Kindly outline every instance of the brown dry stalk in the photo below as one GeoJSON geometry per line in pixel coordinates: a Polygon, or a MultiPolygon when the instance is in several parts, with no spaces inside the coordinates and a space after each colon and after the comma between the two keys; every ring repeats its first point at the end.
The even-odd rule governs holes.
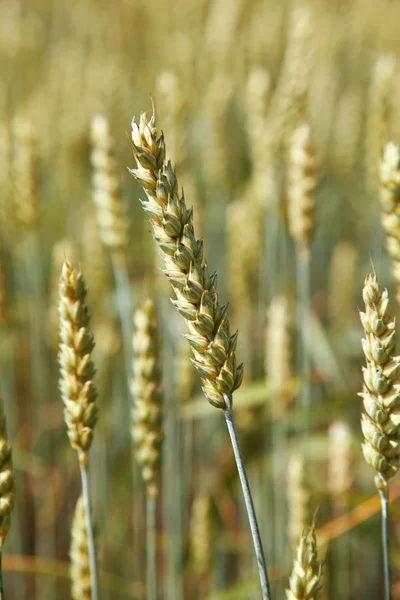
{"type": "Polygon", "coordinates": [[[71,592],[73,600],[92,600],[89,557],[88,544],[85,519],[85,511],[83,497],[82,494],[78,499],[76,506],[71,529],[70,559],[71,561],[70,566],[71,592]]]}
{"type": "Polygon", "coordinates": [[[134,361],[133,365],[134,375],[131,381],[131,388],[134,404],[132,411],[132,438],[136,448],[135,456],[142,469],[142,476],[146,486],[147,495],[152,498],[157,497],[159,490],[159,478],[161,451],[163,436],[162,427],[163,423],[162,406],[161,375],[158,363],[158,350],[157,329],[153,302],[148,298],[141,307],[134,313],[134,334],[133,339],[134,361]]]}
{"type": "Polygon", "coordinates": [[[362,429],[365,439],[362,448],[365,459],[377,472],[375,480],[378,491],[386,492],[389,480],[398,472],[399,466],[400,442],[399,430],[400,422],[400,357],[394,355],[396,342],[395,321],[388,313],[389,301],[387,290],[381,291],[375,276],[368,275],[365,281],[363,292],[363,298],[367,312],[360,314],[366,337],[362,340],[362,344],[367,364],[366,368],[362,368],[364,383],[363,392],[359,394],[363,399],[364,407],[366,412],[362,416],[362,429]]]}
{"type": "Polygon", "coordinates": [[[380,197],[382,208],[381,222],[387,234],[386,247],[392,259],[392,272],[397,285],[396,299],[400,303],[400,146],[390,141],[385,147],[383,156],[380,166],[380,197]]]}
{"type": "Polygon", "coordinates": [[[310,128],[308,124],[301,124],[293,133],[289,149],[288,180],[288,225],[289,231],[297,246],[299,252],[304,253],[308,251],[313,225],[314,191],[317,183],[316,176],[316,163],[314,154],[311,145],[311,139],[310,128]]]}
{"type": "Polygon", "coordinates": [[[6,419],[2,408],[0,404],[0,552],[1,552],[3,544],[9,530],[11,522],[11,514],[14,506],[15,498],[15,488],[14,475],[12,463],[12,452],[8,440],[6,425],[6,419]]]}
{"type": "Polygon", "coordinates": [[[93,438],[93,430],[97,420],[96,391],[92,381],[95,371],[91,356],[94,345],[93,335],[89,328],[90,316],[85,301],[87,291],[82,272],[76,272],[69,262],[65,259],[62,269],[59,286],[60,346],[59,356],[60,372],[60,388],[62,399],[64,403],[64,418],[67,428],[67,433],[73,448],[77,450],[80,464],[85,466],[88,462],[88,454],[93,438]]]}
{"type": "Polygon", "coordinates": [[[203,390],[209,402],[217,408],[227,409],[224,395],[229,395],[240,386],[243,375],[243,366],[236,364],[235,352],[238,334],[231,335],[227,315],[228,305],[220,307],[216,287],[216,274],[209,274],[203,251],[203,242],[195,238],[192,210],[187,208],[183,193],[179,195],[179,185],[175,172],[170,163],[165,164],[165,148],[163,135],[157,136],[154,113],[149,121],[143,112],[138,123],[132,120],[132,140],[138,168],[131,171],[143,188],[148,198],[142,204],[144,209],[149,213],[154,237],[160,247],[166,268],[164,272],[172,285],[177,299],[172,301],[187,323],[189,330],[188,340],[193,349],[194,357],[192,361],[202,377],[203,390]]]}
{"type": "Polygon", "coordinates": [[[113,252],[124,253],[127,245],[127,222],[126,207],[122,201],[118,173],[114,156],[114,143],[107,118],[97,114],[92,120],[91,127],[91,142],[92,146],[91,159],[93,170],[93,200],[96,207],[101,239],[105,245],[113,252]]]}
{"type": "Polygon", "coordinates": [[[286,592],[287,600],[315,600],[321,587],[320,581],[322,573],[322,567],[323,561],[318,559],[317,543],[315,532],[315,525],[314,522],[307,534],[303,533],[299,543],[292,573],[289,582],[289,588],[286,592]]]}

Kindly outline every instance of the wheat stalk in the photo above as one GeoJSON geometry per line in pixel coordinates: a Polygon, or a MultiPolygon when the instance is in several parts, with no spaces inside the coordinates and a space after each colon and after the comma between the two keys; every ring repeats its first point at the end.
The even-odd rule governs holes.
{"type": "Polygon", "coordinates": [[[187,338],[194,352],[193,363],[201,375],[205,396],[212,405],[223,410],[232,444],[249,517],[258,564],[263,598],[270,599],[269,583],[262,546],[249,485],[242,457],[232,410],[232,392],[240,386],[243,375],[243,365],[237,365],[235,356],[237,333],[231,336],[227,313],[227,306],[220,306],[216,286],[216,274],[210,275],[204,257],[202,241],[196,240],[194,231],[192,210],[187,208],[184,195],[180,195],[177,177],[170,163],[165,163],[165,147],[163,134],[158,138],[154,112],[149,121],[143,112],[138,122],[132,120],[132,139],[137,168],[131,171],[146,193],[147,200],[142,203],[143,208],[149,213],[154,237],[160,249],[166,268],[164,272],[172,285],[176,295],[176,300],[171,300],[185,320],[189,329],[187,338]]]}

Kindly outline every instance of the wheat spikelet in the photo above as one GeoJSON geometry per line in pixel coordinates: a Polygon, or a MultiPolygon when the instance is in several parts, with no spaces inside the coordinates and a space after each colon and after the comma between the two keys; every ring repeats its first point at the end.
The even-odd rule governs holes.
{"type": "Polygon", "coordinates": [[[303,533],[301,536],[297,551],[293,569],[289,582],[289,589],[285,591],[287,600],[315,600],[321,588],[320,580],[322,573],[322,567],[323,561],[318,559],[317,543],[315,533],[315,526],[313,523],[307,534],[303,533]]]}
{"type": "Polygon", "coordinates": [[[386,246],[389,253],[392,259],[392,272],[397,285],[396,299],[400,303],[400,146],[390,141],[385,147],[383,156],[380,166],[380,197],[382,208],[381,221],[387,235],[386,246]]]}
{"type": "Polygon", "coordinates": [[[311,146],[310,126],[306,124],[302,124],[294,131],[292,136],[289,154],[288,177],[288,225],[289,231],[297,246],[299,252],[308,253],[313,223],[314,193],[316,185],[316,171],[315,158],[311,146]]]}
{"type": "Polygon", "coordinates": [[[22,118],[15,118],[12,124],[13,132],[13,161],[12,165],[13,173],[13,196],[15,213],[14,217],[19,223],[28,228],[32,228],[36,225],[38,217],[37,194],[36,141],[35,133],[32,124],[29,120],[22,118]]]}
{"type": "Polygon", "coordinates": [[[190,550],[191,564],[194,571],[199,577],[205,576],[209,573],[211,562],[211,528],[210,499],[208,494],[198,494],[194,499],[192,509],[190,524],[190,550]]]}
{"type": "Polygon", "coordinates": [[[327,487],[332,497],[336,512],[342,512],[346,507],[349,495],[354,479],[353,459],[351,430],[346,422],[337,420],[329,426],[328,479],[327,487]]]}
{"type": "Polygon", "coordinates": [[[194,355],[192,361],[202,377],[204,393],[211,404],[222,409],[226,408],[224,395],[229,395],[240,386],[243,374],[243,366],[236,364],[235,351],[237,340],[237,333],[231,336],[227,314],[227,306],[219,306],[216,288],[216,274],[210,276],[204,258],[202,241],[196,240],[192,220],[192,210],[187,208],[183,194],[179,196],[178,181],[170,163],[164,164],[165,150],[163,135],[157,138],[154,114],[149,121],[143,112],[138,125],[133,119],[132,126],[132,138],[135,157],[139,167],[131,172],[143,187],[148,199],[142,203],[145,210],[149,212],[154,236],[161,250],[166,268],[164,272],[172,285],[177,296],[173,303],[186,320],[189,330],[187,338],[193,349],[194,355]]]}
{"type": "Polygon", "coordinates": [[[111,251],[124,254],[127,244],[127,218],[125,206],[122,201],[116,163],[114,156],[114,144],[107,119],[101,115],[97,115],[91,120],[91,141],[92,145],[91,158],[93,170],[93,199],[96,207],[100,233],[102,241],[111,251]]]}
{"type": "Polygon", "coordinates": [[[356,270],[358,255],[356,248],[349,242],[341,241],[335,247],[333,251],[330,268],[329,281],[328,309],[332,331],[344,331],[348,326],[351,321],[351,316],[354,311],[354,286],[356,275],[356,270]]]}
{"type": "Polygon", "coordinates": [[[161,377],[158,362],[158,347],[157,332],[153,302],[147,298],[141,308],[137,309],[134,316],[134,322],[135,330],[133,339],[134,361],[133,365],[134,373],[131,383],[131,389],[134,400],[132,411],[133,422],[132,429],[132,438],[136,448],[136,457],[142,469],[142,476],[145,483],[148,496],[153,498],[158,495],[161,452],[163,437],[163,431],[161,377]]]}
{"type": "Polygon", "coordinates": [[[275,400],[272,404],[272,409],[276,416],[282,415],[288,404],[293,397],[294,392],[293,385],[293,379],[291,371],[291,342],[289,330],[289,310],[287,298],[282,296],[278,296],[273,298],[267,312],[267,326],[265,340],[265,371],[267,378],[267,384],[272,393],[275,400]]]}
{"type": "Polygon", "coordinates": [[[368,275],[365,281],[363,291],[363,298],[366,309],[365,313],[359,313],[365,332],[365,337],[362,342],[367,365],[363,370],[364,387],[363,392],[359,394],[363,399],[364,407],[366,412],[362,416],[362,429],[365,440],[362,446],[364,456],[366,460],[377,472],[375,482],[378,490],[386,491],[388,482],[397,472],[399,468],[400,440],[399,434],[400,418],[400,357],[394,355],[396,342],[395,321],[388,313],[389,301],[387,290],[381,291],[375,276],[368,275]]]}
{"type": "Polygon", "coordinates": [[[95,371],[91,358],[91,354],[94,344],[93,336],[89,328],[90,318],[89,312],[85,303],[86,293],[86,288],[82,272],[76,272],[68,261],[64,261],[59,284],[60,348],[59,354],[60,374],[60,388],[62,399],[64,403],[64,418],[67,428],[67,433],[72,447],[77,450],[80,464],[85,466],[88,462],[88,454],[93,438],[93,430],[97,419],[96,392],[93,383],[93,378],[95,371]]]}
{"type": "Polygon", "coordinates": [[[378,162],[382,154],[383,148],[388,138],[389,132],[392,90],[396,66],[396,59],[394,55],[390,54],[383,54],[378,57],[373,68],[370,86],[367,119],[365,147],[366,157],[366,172],[371,192],[375,192],[377,187],[376,183],[378,168],[378,162]]]}
{"type": "Polygon", "coordinates": [[[288,516],[288,537],[291,547],[295,548],[304,529],[309,522],[310,512],[310,492],[308,487],[306,467],[304,457],[299,453],[291,455],[288,465],[287,478],[288,516]]]}
{"type": "Polygon", "coordinates": [[[0,405],[0,551],[8,533],[11,522],[11,514],[14,506],[15,498],[15,488],[14,475],[12,463],[12,453],[10,445],[9,447],[6,425],[6,419],[2,408],[0,405]]]}
{"type": "Polygon", "coordinates": [[[92,600],[88,544],[85,520],[85,513],[83,497],[82,494],[77,501],[71,529],[70,560],[71,560],[70,569],[71,586],[72,586],[71,592],[73,600],[92,600]]]}

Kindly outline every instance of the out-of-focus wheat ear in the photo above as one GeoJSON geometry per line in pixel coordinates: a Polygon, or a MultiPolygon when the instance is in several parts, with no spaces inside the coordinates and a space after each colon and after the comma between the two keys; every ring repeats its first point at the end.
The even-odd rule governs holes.
{"type": "Polygon", "coordinates": [[[12,460],[12,452],[8,440],[6,424],[6,420],[1,403],[0,401],[0,598],[4,600],[3,578],[2,567],[2,561],[3,545],[8,533],[11,523],[11,515],[13,510],[15,499],[15,484],[12,460]]]}
{"type": "Polygon", "coordinates": [[[80,464],[87,465],[89,458],[88,454],[93,438],[93,432],[97,419],[96,392],[93,382],[95,371],[91,356],[94,345],[93,335],[89,328],[90,322],[90,317],[88,309],[85,303],[87,291],[82,271],[77,272],[68,261],[64,259],[59,284],[60,349],[59,354],[60,376],[60,388],[62,399],[64,403],[64,417],[71,446],[77,451],[80,464]]]}
{"type": "Polygon", "coordinates": [[[267,325],[265,339],[265,370],[267,386],[270,390],[274,400],[271,407],[272,412],[275,417],[281,416],[293,398],[295,393],[293,376],[291,366],[291,350],[292,346],[289,328],[289,311],[288,300],[283,296],[277,296],[273,298],[267,312],[267,325]]]}
{"type": "Polygon", "coordinates": [[[92,119],[90,132],[91,146],[91,160],[93,171],[92,177],[93,187],[93,199],[96,209],[101,239],[107,248],[113,253],[122,254],[123,261],[128,241],[127,234],[128,224],[126,207],[122,200],[117,166],[114,156],[114,142],[107,119],[101,115],[97,115],[92,119]]]}
{"type": "Polygon", "coordinates": [[[287,194],[288,200],[288,224],[289,232],[295,242],[298,252],[308,254],[313,226],[314,194],[317,182],[315,157],[311,142],[311,131],[308,124],[302,124],[293,132],[289,149],[287,194]]]}
{"type": "Polygon", "coordinates": [[[315,532],[315,526],[314,522],[307,533],[303,532],[300,538],[292,573],[289,580],[289,589],[286,590],[286,596],[287,600],[317,600],[318,592],[322,589],[321,581],[323,560],[318,559],[318,555],[317,542],[315,532]]]}
{"type": "Polygon", "coordinates": [[[288,465],[287,476],[288,524],[288,537],[291,547],[295,548],[303,531],[310,519],[310,496],[311,496],[307,479],[307,471],[304,457],[298,452],[291,455],[288,465]]]}
{"type": "Polygon", "coordinates": [[[198,577],[206,577],[210,571],[212,553],[211,544],[211,539],[212,527],[210,509],[210,498],[208,494],[201,493],[195,496],[192,506],[190,524],[190,560],[192,568],[198,577]]]}
{"type": "Polygon", "coordinates": [[[178,169],[185,161],[188,153],[187,116],[188,99],[180,77],[175,71],[163,71],[157,76],[156,87],[156,99],[160,99],[161,108],[162,112],[161,117],[164,124],[163,130],[169,141],[169,148],[167,157],[178,169]]]}
{"type": "Polygon", "coordinates": [[[12,223],[12,201],[13,197],[12,190],[12,142],[10,129],[7,123],[0,121],[0,229],[3,239],[9,241],[10,232],[9,228],[12,223]]]}
{"type": "Polygon", "coordinates": [[[393,276],[397,284],[396,299],[400,304],[400,146],[392,142],[388,142],[384,149],[383,157],[380,163],[380,197],[382,209],[381,220],[382,225],[387,234],[386,245],[388,252],[392,259],[392,270],[393,276]]]}
{"type": "Polygon", "coordinates": [[[375,274],[366,276],[363,291],[363,298],[365,305],[365,313],[359,312],[365,334],[362,344],[366,360],[366,367],[362,369],[364,382],[363,391],[359,394],[363,400],[365,412],[362,416],[361,424],[364,440],[362,447],[365,460],[376,472],[375,483],[381,499],[382,509],[382,536],[384,560],[384,571],[386,595],[387,600],[391,597],[391,585],[388,528],[388,488],[390,480],[396,475],[399,469],[400,441],[400,357],[395,355],[396,341],[395,320],[389,313],[389,299],[387,290],[381,291],[375,274]]]}
{"type": "Polygon", "coordinates": [[[327,487],[330,493],[333,503],[335,514],[339,514],[345,511],[349,500],[349,496],[354,479],[354,457],[351,430],[348,424],[340,419],[331,423],[329,427],[328,478],[327,487]]]}
{"type": "Polygon", "coordinates": [[[13,183],[13,191],[14,217],[19,224],[28,230],[33,228],[37,225],[38,215],[37,182],[38,175],[37,170],[36,135],[32,123],[27,119],[19,117],[14,119],[12,124],[13,140],[13,157],[12,161],[13,183]]]}
{"type": "Polygon", "coordinates": [[[332,254],[329,277],[328,310],[332,331],[336,332],[344,332],[352,321],[351,317],[354,312],[356,272],[358,253],[356,248],[352,243],[345,241],[340,241],[335,247],[332,254]]]}
{"type": "Polygon", "coordinates": [[[153,301],[148,299],[134,313],[134,334],[133,339],[134,361],[133,369],[134,375],[131,381],[131,389],[134,402],[132,410],[132,439],[135,446],[135,454],[142,470],[142,476],[146,486],[147,495],[151,497],[157,497],[159,492],[159,478],[161,455],[161,450],[163,439],[163,419],[162,406],[163,396],[161,388],[161,373],[159,365],[157,326],[153,301]]]}
{"type": "Polygon", "coordinates": [[[376,194],[377,190],[377,186],[378,164],[383,151],[384,146],[389,137],[392,102],[392,91],[395,79],[396,63],[396,58],[394,54],[387,53],[379,55],[373,67],[370,84],[368,98],[365,145],[365,163],[368,188],[371,193],[376,194]]]}
{"type": "Polygon", "coordinates": [[[71,593],[73,600],[92,600],[90,569],[88,543],[86,528],[84,502],[82,494],[77,501],[71,529],[70,562],[71,593]]]}
{"type": "Polygon", "coordinates": [[[142,477],[146,486],[147,500],[147,521],[146,525],[147,541],[147,594],[149,600],[157,600],[157,560],[156,537],[157,532],[156,521],[156,501],[159,494],[159,485],[161,458],[161,451],[163,439],[163,395],[161,387],[161,373],[159,365],[157,328],[156,317],[153,301],[148,299],[134,312],[134,325],[133,348],[134,352],[133,375],[131,382],[131,390],[133,399],[132,416],[132,438],[135,448],[135,456],[141,468],[142,477]]]}

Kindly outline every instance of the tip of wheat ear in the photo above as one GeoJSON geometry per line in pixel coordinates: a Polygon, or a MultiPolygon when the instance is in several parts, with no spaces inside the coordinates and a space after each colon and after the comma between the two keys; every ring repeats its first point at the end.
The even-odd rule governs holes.
{"type": "Polygon", "coordinates": [[[318,593],[321,588],[320,580],[322,573],[322,567],[323,561],[318,559],[317,544],[315,533],[315,525],[313,524],[307,533],[303,533],[298,546],[296,556],[292,573],[289,580],[289,589],[285,591],[287,600],[295,600],[316,599],[318,593]]]}
{"type": "Polygon", "coordinates": [[[365,333],[365,337],[362,341],[363,350],[366,358],[366,366],[363,370],[364,387],[361,395],[366,413],[362,415],[362,421],[361,425],[365,440],[362,446],[364,457],[377,473],[375,480],[377,488],[382,491],[386,490],[389,480],[399,471],[400,437],[400,419],[399,415],[400,401],[400,357],[395,355],[396,335],[394,318],[389,315],[389,299],[387,290],[381,291],[376,276],[368,275],[363,288],[363,298],[365,305],[365,313],[361,312],[360,316],[365,333]]]}
{"type": "Polygon", "coordinates": [[[166,267],[164,272],[177,295],[173,303],[185,319],[189,329],[188,339],[194,355],[192,362],[200,374],[203,384],[203,390],[208,400],[214,407],[227,409],[225,398],[241,385],[243,375],[243,365],[237,365],[235,353],[238,334],[231,335],[227,314],[227,307],[219,304],[216,286],[216,275],[210,275],[204,258],[202,241],[195,238],[192,210],[187,208],[184,196],[179,194],[179,186],[176,174],[170,163],[165,161],[165,145],[163,135],[158,137],[154,113],[149,120],[143,112],[138,123],[133,119],[131,136],[137,168],[130,171],[146,192],[147,200],[142,203],[144,210],[149,213],[154,237],[160,248],[166,267]]]}
{"type": "Polygon", "coordinates": [[[60,348],[59,353],[60,377],[59,385],[64,406],[64,418],[67,428],[67,433],[73,448],[77,450],[80,464],[88,464],[88,454],[93,438],[93,430],[97,420],[96,391],[93,384],[93,379],[95,371],[91,356],[94,345],[93,335],[89,328],[90,316],[85,301],[87,291],[82,272],[77,272],[67,260],[65,260],[62,269],[59,285],[60,348]]]}

